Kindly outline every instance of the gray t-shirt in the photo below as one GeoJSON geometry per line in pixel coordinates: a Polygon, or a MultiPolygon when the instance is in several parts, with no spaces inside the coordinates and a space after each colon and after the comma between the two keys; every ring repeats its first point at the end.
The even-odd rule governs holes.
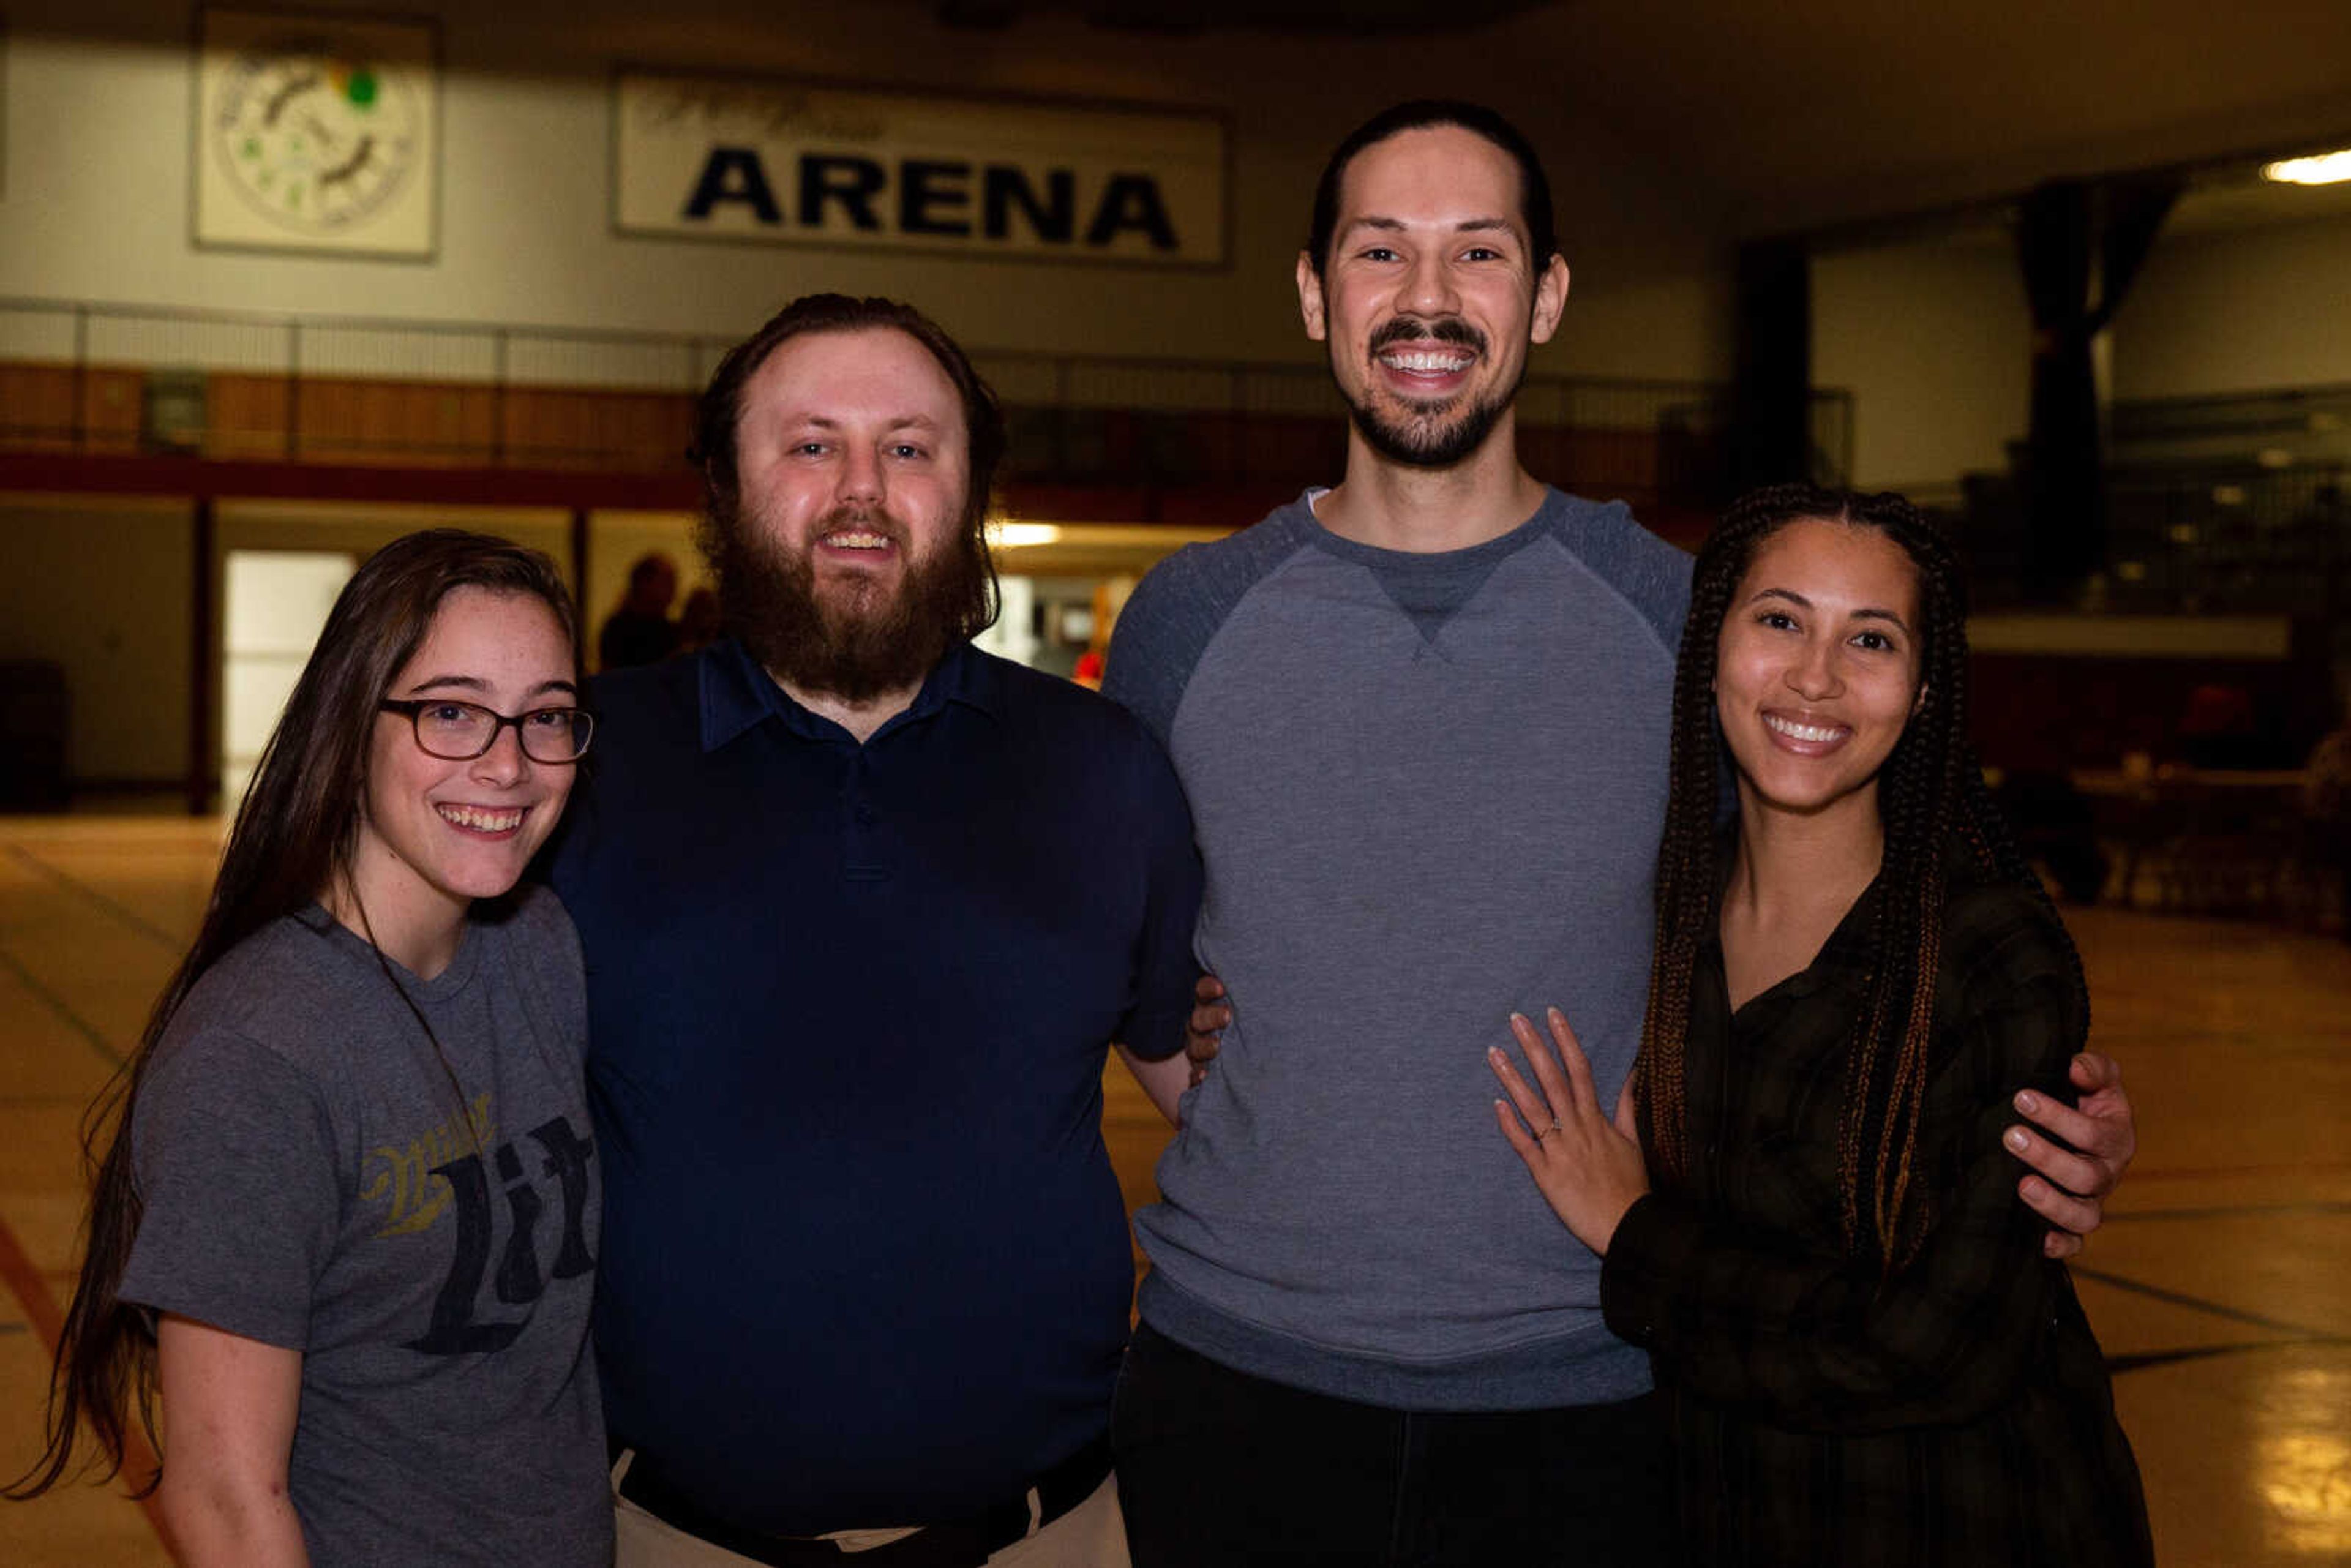
{"type": "Polygon", "coordinates": [[[1673,666],[1687,596],[1689,559],[1634,524],[1626,510],[1552,493],[1521,528],[1472,549],[1422,556],[1372,549],[1331,534],[1301,499],[1233,538],[1178,552],[1144,580],[1120,619],[1105,685],[1166,744],[1191,805],[1207,880],[1195,949],[1230,988],[1235,1018],[1207,1082],[1186,1097],[1182,1130],[1157,1168],[1163,1197],[1134,1222],[1152,1265],[1140,1312],[1158,1331],[1231,1367],[1327,1394],[1399,1408],[1500,1409],[1593,1403],[1631,1396],[1647,1386],[1646,1357],[1607,1333],[1599,1313],[1598,1261],[1558,1222],[1495,1125],[1487,1047],[1508,1044],[1507,1013],[1564,1009],[1612,1105],[1638,1047],[1653,937],[1653,873],[1664,812],[1673,666]]]}
{"type": "Polygon", "coordinates": [[[587,1339],[601,1186],[583,1089],[584,990],[579,942],[557,898],[528,886],[507,902],[478,904],[450,967],[428,981],[392,967],[441,1043],[446,1068],[368,946],[316,907],[265,927],[208,970],[175,1016],[138,1095],[132,1134],[143,1214],[120,1293],[123,1299],[304,1354],[289,1486],[314,1565],[602,1565],[611,1559],[611,1522],[600,1409],[587,1339]]]}

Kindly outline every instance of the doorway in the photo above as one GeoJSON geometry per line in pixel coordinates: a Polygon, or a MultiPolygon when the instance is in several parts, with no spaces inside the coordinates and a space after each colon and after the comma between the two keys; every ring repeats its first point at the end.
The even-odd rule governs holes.
{"type": "Polygon", "coordinates": [[[256,767],[341,588],[357,568],[351,553],[232,549],[225,556],[222,692],[221,769],[224,810],[233,815],[241,802],[256,767]]]}

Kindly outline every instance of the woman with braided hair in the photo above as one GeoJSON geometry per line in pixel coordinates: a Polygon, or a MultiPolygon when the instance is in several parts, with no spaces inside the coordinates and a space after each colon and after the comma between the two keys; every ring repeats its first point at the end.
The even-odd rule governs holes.
{"type": "Polygon", "coordinates": [[[2019,1083],[2062,1100],[2089,1019],[2081,964],[2061,921],[1993,810],[1967,738],[1964,578],[1950,548],[1905,499],[1788,486],[1756,492],[1737,504],[1700,551],[1677,670],[1669,803],[1658,868],[1656,955],[1644,1038],[1632,1085],[1611,1118],[1563,1017],[1546,1020],[1556,1056],[1525,1018],[1511,1020],[1533,1082],[1496,1049],[1500,1127],[1567,1228],[1603,1258],[1602,1306],[1614,1332],[1650,1349],[1675,1432],[1678,1533],[1686,1560],[1698,1564],[2142,1564],[2153,1560],[2137,1467],[2116,1419],[2104,1364],[2062,1264],[2043,1254],[2040,1226],[2014,1198],[2017,1166],[2000,1145],[2019,1083]],[[1721,768],[1729,760],[1739,811],[1720,826],[1721,768]]]}

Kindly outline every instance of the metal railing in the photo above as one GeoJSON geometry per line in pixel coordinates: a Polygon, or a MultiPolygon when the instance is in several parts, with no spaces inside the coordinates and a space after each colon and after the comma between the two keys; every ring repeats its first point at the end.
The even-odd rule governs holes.
{"type": "Polygon", "coordinates": [[[2215,463],[2171,467],[2142,467],[2109,470],[2109,603],[2115,607],[2188,613],[2283,613],[2346,629],[2351,604],[2351,510],[2345,507],[2346,465],[2336,462],[2277,468],[2252,463],[2215,463]]]}
{"type": "Polygon", "coordinates": [[[594,386],[626,390],[695,391],[704,384],[729,340],[622,330],[480,324],[357,317],[308,317],[235,310],[0,298],[0,359],[215,371],[352,375],[388,379],[594,386]]]}
{"type": "MultiPolygon", "coordinates": [[[[580,467],[643,473],[675,465],[685,445],[693,402],[730,342],[699,336],[0,298],[0,449],[192,453],[271,460],[580,467]]],[[[1004,402],[1013,428],[1010,476],[1040,481],[1165,486],[1290,482],[1335,472],[1343,442],[1343,408],[1322,366],[981,350],[973,359],[1004,402]]],[[[1643,499],[1715,505],[1725,482],[1726,389],[1707,382],[1529,376],[1517,407],[1531,466],[1561,483],[1643,499]]],[[[1850,469],[1851,396],[1818,392],[1813,408],[1817,476],[1840,481],[1850,469]]]]}
{"type": "MultiPolygon", "coordinates": [[[[2112,406],[2105,472],[2106,552],[2103,569],[2087,587],[2083,607],[2136,613],[2284,615],[2319,625],[2344,653],[2351,650],[2351,386],[2323,386],[2120,402],[2112,406]]],[[[1960,516],[1976,571],[1979,604],[1994,608],[2021,599],[2031,523],[2018,476],[2010,471],[1969,474],[1944,509],[1960,516]]]]}

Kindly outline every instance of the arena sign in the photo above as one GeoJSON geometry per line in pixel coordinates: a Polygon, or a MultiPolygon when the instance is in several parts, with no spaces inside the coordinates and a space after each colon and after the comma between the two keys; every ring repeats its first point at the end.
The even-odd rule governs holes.
{"type": "Polygon", "coordinates": [[[873,91],[781,81],[622,71],[615,86],[614,223],[622,233],[1126,264],[1221,265],[1227,259],[1226,138],[1224,123],[1213,115],[873,91]]]}

